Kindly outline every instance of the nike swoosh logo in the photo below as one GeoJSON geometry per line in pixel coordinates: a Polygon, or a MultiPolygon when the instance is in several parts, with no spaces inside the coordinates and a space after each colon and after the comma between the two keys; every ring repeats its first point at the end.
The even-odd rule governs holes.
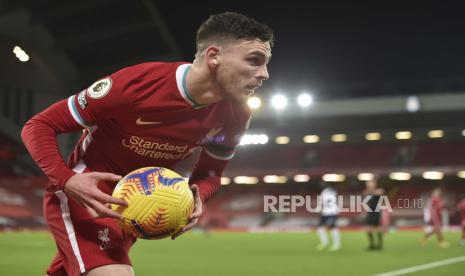
{"type": "Polygon", "coordinates": [[[136,124],[141,125],[151,125],[162,124],[162,122],[157,122],[147,121],[143,121],[141,117],[140,117],[136,120],[136,124]]]}

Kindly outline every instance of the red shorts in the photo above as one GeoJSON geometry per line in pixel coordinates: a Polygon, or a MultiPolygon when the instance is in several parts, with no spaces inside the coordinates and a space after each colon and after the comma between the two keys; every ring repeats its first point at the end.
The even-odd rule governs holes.
{"type": "Polygon", "coordinates": [[[96,218],[91,216],[87,209],[61,191],[53,193],[51,192],[45,192],[44,205],[44,209],[45,217],[51,232],[57,244],[58,252],[47,271],[48,275],[69,275],[76,276],[86,272],[96,267],[109,264],[131,264],[128,255],[129,250],[134,243],[136,239],[124,234],[115,219],[107,218],[96,218]]]}

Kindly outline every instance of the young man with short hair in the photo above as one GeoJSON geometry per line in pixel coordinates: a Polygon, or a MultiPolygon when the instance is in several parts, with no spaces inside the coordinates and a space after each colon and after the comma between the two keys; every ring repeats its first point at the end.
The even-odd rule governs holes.
{"type": "Polygon", "coordinates": [[[47,271],[48,275],[134,275],[128,253],[136,239],[124,235],[117,222],[121,215],[106,207],[107,203],[127,205],[123,200],[110,197],[116,182],[124,175],[140,167],[157,166],[175,169],[176,164],[196,150],[202,150],[189,180],[197,202],[189,223],[174,238],[192,228],[198,221],[202,213],[202,205],[219,189],[222,172],[233,155],[242,135],[248,127],[251,113],[245,101],[269,78],[267,69],[273,43],[273,33],[269,27],[241,14],[230,12],[213,15],[200,26],[197,33],[197,51],[193,63],[182,62],[172,63],[149,62],[125,68],[99,80],[83,91],[51,106],[28,121],[22,131],[22,138],[32,157],[50,179],[44,201],[45,218],[57,243],[58,253],[47,271]],[[57,134],[76,131],[84,131],[74,151],[65,164],[60,154],[56,140],[57,134]]]}

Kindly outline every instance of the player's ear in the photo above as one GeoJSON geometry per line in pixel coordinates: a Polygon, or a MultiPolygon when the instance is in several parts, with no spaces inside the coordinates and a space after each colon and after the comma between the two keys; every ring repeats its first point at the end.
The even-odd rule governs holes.
{"type": "Polygon", "coordinates": [[[205,59],[207,64],[209,68],[216,69],[219,63],[220,58],[219,60],[220,49],[218,46],[212,45],[211,44],[205,51],[205,59]]]}

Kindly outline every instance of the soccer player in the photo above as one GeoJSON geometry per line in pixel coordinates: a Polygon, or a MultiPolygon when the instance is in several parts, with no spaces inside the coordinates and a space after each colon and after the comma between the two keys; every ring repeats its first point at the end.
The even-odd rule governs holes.
{"type": "Polygon", "coordinates": [[[441,214],[443,210],[445,205],[442,196],[442,191],[439,187],[432,190],[431,198],[429,204],[424,207],[428,208],[426,217],[429,227],[425,229],[425,233],[423,238],[421,242],[425,246],[430,237],[435,233],[437,237],[439,247],[444,248],[449,248],[449,242],[445,241],[442,233],[441,218],[442,218],[441,214]]]}
{"type": "Polygon", "coordinates": [[[462,229],[461,234],[461,239],[459,242],[459,243],[461,246],[465,246],[465,195],[462,195],[462,198],[457,205],[457,210],[459,211],[460,215],[461,225],[462,229]]]}
{"type": "Polygon", "coordinates": [[[322,205],[319,226],[317,231],[320,241],[319,245],[317,246],[317,250],[322,250],[326,248],[329,244],[327,233],[327,229],[330,229],[332,237],[332,244],[329,250],[331,251],[335,251],[339,250],[341,246],[339,230],[336,223],[339,212],[337,201],[337,194],[336,190],[324,181],[321,185],[323,189],[320,195],[320,201],[322,205]]]}
{"type": "Polygon", "coordinates": [[[116,181],[129,172],[140,167],[159,166],[174,169],[178,162],[197,150],[202,150],[189,179],[195,198],[195,207],[189,222],[174,238],[192,228],[198,221],[202,213],[202,205],[219,189],[221,175],[228,161],[233,157],[236,146],[248,126],[251,114],[246,102],[251,94],[269,78],[267,66],[271,56],[273,33],[269,27],[253,19],[238,13],[227,12],[210,16],[197,31],[196,43],[197,51],[193,63],[182,62],[172,63],[150,62],[128,67],[100,79],[86,89],[54,104],[28,121],[22,131],[22,138],[30,154],[50,180],[45,193],[44,208],[45,217],[59,250],[47,271],[47,275],[135,275],[127,253],[136,240],[123,234],[117,222],[121,215],[108,208],[106,204],[128,205],[125,201],[110,197],[116,181]],[[65,164],[57,147],[56,136],[61,133],[82,131],[82,136],[65,164]]]}
{"type": "Polygon", "coordinates": [[[381,211],[376,209],[379,203],[380,198],[384,193],[383,189],[377,187],[377,180],[371,180],[366,182],[366,188],[363,192],[363,195],[369,197],[368,203],[367,204],[370,209],[371,210],[367,210],[365,223],[366,225],[366,229],[369,242],[368,250],[383,250],[383,229],[381,225],[381,211]],[[375,234],[377,238],[377,242],[375,242],[375,234]]]}

